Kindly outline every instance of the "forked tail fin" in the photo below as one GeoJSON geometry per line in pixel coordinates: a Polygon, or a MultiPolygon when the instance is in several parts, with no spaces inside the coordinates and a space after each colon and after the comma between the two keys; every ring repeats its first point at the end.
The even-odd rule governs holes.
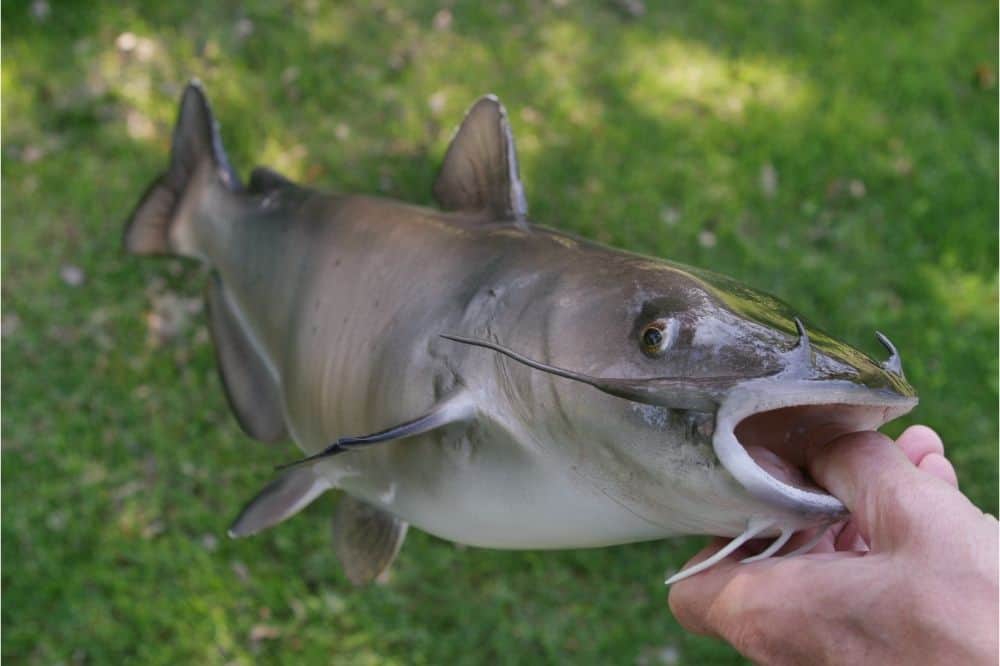
{"type": "Polygon", "coordinates": [[[178,118],[173,135],[170,167],[150,185],[129,219],[124,234],[124,248],[133,254],[148,255],[176,254],[191,255],[196,254],[188,241],[193,208],[189,200],[192,191],[201,190],[195,185],[207,183],[236,192],[243,188],[228,162],[221,141],[216,123],[200,83],[193,79],[186,87],[181,100],[178,118]]]}

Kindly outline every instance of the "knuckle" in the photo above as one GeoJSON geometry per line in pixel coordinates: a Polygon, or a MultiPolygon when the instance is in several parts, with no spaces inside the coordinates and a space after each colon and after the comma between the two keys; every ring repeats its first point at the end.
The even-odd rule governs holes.
{"type": "Polygon", "coordinates": [[[871,457],[885,450],[893,444],[892,440],[884,434],[876,432],[866,432],[852,434],[844,441],[849,444],[857,456],[861,460],[867,460],[871,457]]]}
{"type": "Polygon", "coordinates": [[[711,623],[717,628],[719,634],[723,636],[742,653],[752,659],[762,659],[767,653],[767,648],[772,642],[774,607],[772,595],[767,594],[768,585],[763,585],[760,576],[753,576],[747,573],[737,573],[725,588],[713,606],[709,615],[711,623]]]}
{"type": "Polygon", "coordinates": [[[690,631],[694,631],[694,624],[690,615],[690,604],[688,598],[683,592],[683,587],[679,585],[675,585],[671,590],[668,596],[668,605],[671,612],[674,617],[681,626],[690,631]]]}
{"type": "Polygon", "coordinates": [[[934,489],[929,487],[927,480],[917,475],[901,475],[887,476],[877,485],[870,488],[868,506],[872,507],[875,519],[874,530],[880,534],[900,535],[913,532],[913,527],[925,522],[928,500],[928,492],[934,489]]]}
{"type": "Polygon", "coordinates": [[[881,484],[873,488],[875,495],[874,499],[878,504],[881,511],[886,512],[891,512],[907,506],[911,503],[913,493],[911,481],[894,476],[885,478],[881,484]]]}
{"type": "Polygon", "coordinates": [[[710,600],[697,593],[696,587],[690,585],[676,584],[671,590],[668,596],[668,605],[674,618],[685,630],[699,634],[711,634],[715,633],[706,618],[705,608],[710,604],[710,600]]]}
{"type": "Polygon", "coordinates": [[[873,505],[879,531],[883,530],[889,526],[897,524],[909,505],[912,492],[900,478],[887,478],[881,484],[870,489],[871,505],[873,505]]]}
{"type": "Polygon", "coordinates": [[[743,654],[754,661],[763,661],[768,652],[767,646],[772,642],[759,622],[751,619],[739,625],[731,639],[732,644],[743,654]]]}
{"type": "Polygon", "coordinates": [[[813,575],[806,560],[791,560],[755,576],[733,577],[735,585],[729,599],[726,630],[722,635],[745,656],[756,663],[803,663],[801,647],[802,607],[790,600],[808,598],[816,593],[812,585],[813,575]]]}

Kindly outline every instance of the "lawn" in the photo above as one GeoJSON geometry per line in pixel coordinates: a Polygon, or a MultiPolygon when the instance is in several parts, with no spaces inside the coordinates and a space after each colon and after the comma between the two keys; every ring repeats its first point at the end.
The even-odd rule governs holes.
{"type": "Polygon", "coordinates": [[[294,451],[292,445],[265,446],[243,437],[225,404],[199,304],[206,275],[192,263],[137,261],[119,250],[123,220],[166,159],[177,99],[186,79],[199,76],[212,99],[232,161],[243,174],[263,163],[319,188],[376,193],[430,205],[430,187],[452,129],[471,100],[491,90],[507,104],[519,144],[523,176],[534,220],[607,243],[724,272],[790,301],[819,326],[873,354],[883,354],[872,331],[889,333],[922,400],[918,410],[886,431],[923,421],[942,432],[964,489],[983,510],[997,512],[997,8],[989,2],[645,2],[534,1],[429,3],[381,0],[351,6],[321,2],[12,2],[2,7],[3,253],[2,655],[9,664],[345,663],[352,664],[557,663],[692,664],[741,662],[727,646],[683,633],[668,611],[662,577],[701,547],[699,538],[569,552],[500,552],[457,547],[413,530],[387,584],[355,591],[340,573],[328,541],[332,498],[322,498],[294,520],[248,541],[224,538],[230,517],[294,451]]]}

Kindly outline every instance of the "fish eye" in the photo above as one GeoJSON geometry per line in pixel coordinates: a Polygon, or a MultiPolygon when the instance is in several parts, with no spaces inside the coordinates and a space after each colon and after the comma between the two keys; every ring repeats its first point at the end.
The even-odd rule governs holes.
{"type": "Polygon", "coordinates": [[[676,322],[672,320],[658,319],[645,326],[640,335],[642,350],[648,355],[657,356],[663,353],[671,344],[676,334],[676,322]]]}
{"type": "Polygon", "coordinates": [[[662,332],[658,329],[654,327],[648,327],[643,335],[643,343],[649,348],[658,349],[662,341],[662,332]]]}

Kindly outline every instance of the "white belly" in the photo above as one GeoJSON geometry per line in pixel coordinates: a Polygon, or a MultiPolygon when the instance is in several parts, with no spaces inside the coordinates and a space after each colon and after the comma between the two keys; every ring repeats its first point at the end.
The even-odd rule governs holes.
{"type": "Polygon", "coordinates": [[[577,474],[568,463],[514,446],[503,436],[473,441],[463,432],[451,432],[442,437],[433,435],[380,444],[370,450],[346,453],[321,463],[319,469],[333,485],[380,507],[435,536],[473,546],[510,549],[538,549],[596,547],[677,535],[677,530],[642,517],[614,497],[610,489],[603,489],[577,474]]]}

